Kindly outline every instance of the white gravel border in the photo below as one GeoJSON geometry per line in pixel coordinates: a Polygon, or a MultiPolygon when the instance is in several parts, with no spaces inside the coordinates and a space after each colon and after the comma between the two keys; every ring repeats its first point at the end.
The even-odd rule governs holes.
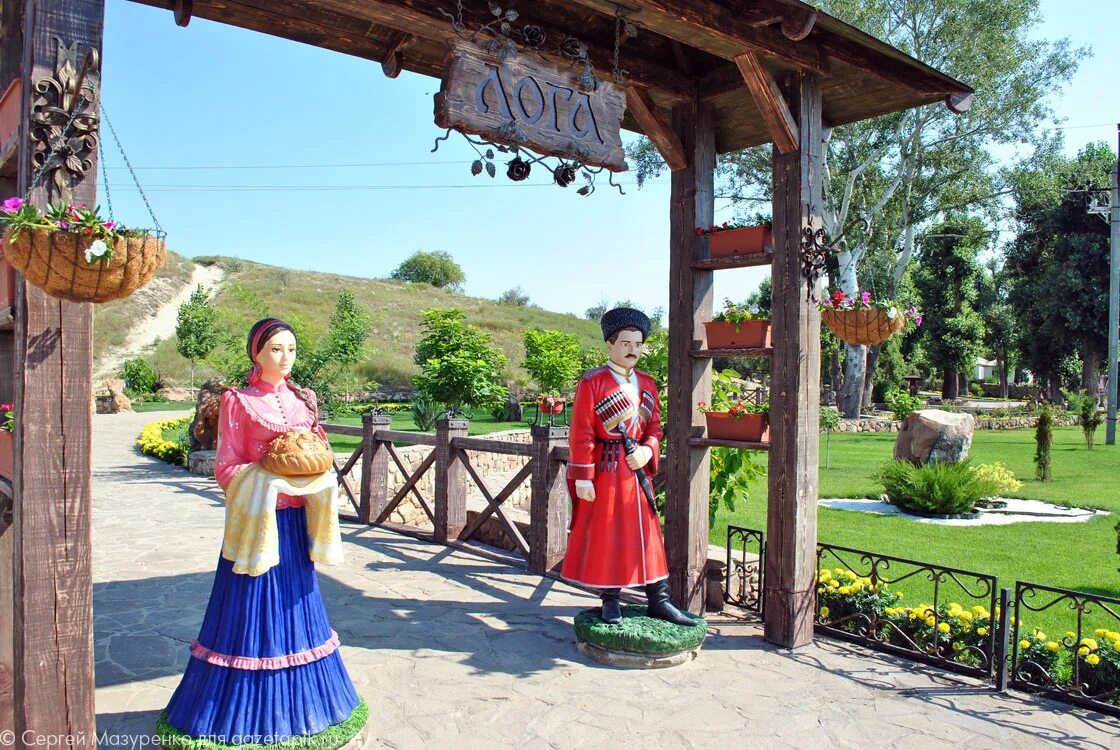
{"type": "Polygon", "coordinates": [[[979,518],[959,518],[953,519],[931,518],[907,513],[883,500],[861,499],[820,499],[819,505],[830,509],[862,512],[877,515],[897,515],[920,523],[956,526],[1006,525],[1030,522],[1059,523],[1075,523],[1088,521],[1098,516],[1107,516],[1107,512],[1049,504],[1041,501],[1010,498],[997,498],[1008,505],[1002,509],[981,509],[979,518]]]}

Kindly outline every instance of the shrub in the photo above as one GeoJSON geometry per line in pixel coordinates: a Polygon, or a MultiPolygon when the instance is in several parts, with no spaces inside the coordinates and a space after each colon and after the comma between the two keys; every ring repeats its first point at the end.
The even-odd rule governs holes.
{"type": "Polygon", "coordinates": [[[454,291],[460,291],[466,279],[464,272],[448,253],[443,251],[418,251],[404,261],[391,273],[390,278],[394,280],[428,284],[438,288],[444,288],[454,291]]]}
{"type": "Polygon", "coordinates": [[[158,379],[156,372],[146,360],[140,357],[135,357],[124,362],[122,368],[122,374],[126,388],[138,394],[148,394],[155,392],[158,379]]]}
{"type": "Polygon", "coordinates": [[[907,392],[900,390],[895,390],[887,394],[887,403],[892,410],[894,419],[901,421],[905,419],[910,413],[921,408],[922,404],[922,399],[918,396],[912,396],[907,392]]]}
{"type": "Polygon", "coordinates": [[[974,382],[969,384],[969,395],[975,397],[984,397],[984,391],[981,383],[974,382]]]}
{"type": "Polygon", "coordinates": [[[976,474],[981,478],[992,482],[996,492],[1001,495],[1016,493],[1022,489],[1022,483],[1016,479],[1013,473],[1000,462],[990,464],[981,464],[975,468],[976,474]]]}
{"type": "Polygon", "coordinates": [[[490,336],[474,326],[467,323],[461,309],[445,309],[431,309],[424,311],[424,334],[416,349],[415,361],[423,370],[413,379],[416,388],[438,404],[444,404],[457,411],[467,408],[492,408],[506,401],[509,392],[502,384],[502,372],[508,360],[493,344],[490,336]]]}
{"type": "Polygon", "coordinates": [[[1036,478],[1040,481],[1047,482],[1051,480],[1051,449],[1053,438],[1052,433],[1053,411],[1049,404],[1044,404],[1040,409],[1036,427],[1036,451],[1034,459],[1036,470],[1036,478]]]}
{"type": "Polygon", "coordinates": [[[1095,432],[1103,420],[1103,411],[1098,408],[1097,398],[1083,390],[1074,392],[1063,389],[1062,392],[1068,401],[1068,410],[1076,416],[1083,431],[1087,449],[1092,451],[1094,443],[1095,432]]]}
{"type": "Polygon", "coordinates": [[[411,412],[414,423],[418,430],[425,432],[432,430],[436,419],[439,413],[438,405],[426,394],[422,392],[417,392],[414,397],[411,403],[411,412]]]}
{"type": "Polygon", "coordinates": [[[883,483],[889,502],[907,511],[929,515],[942,515],[972,513],[978,500],[996,494],[996,485],[992,480],[981,476],[969,466],[967,461],[958,464],[942,463],[929,463],[919,467],[904,461],[887,462],[880,470],[879,479],[883,483]]]}

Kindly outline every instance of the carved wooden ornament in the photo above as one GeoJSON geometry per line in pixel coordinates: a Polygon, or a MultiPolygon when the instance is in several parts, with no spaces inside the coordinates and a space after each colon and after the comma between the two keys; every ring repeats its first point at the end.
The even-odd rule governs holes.
{"type": "Polygon", "coordinates": [[[463,40],[453,39],[449,43],[441,89],[435,98],[435,121],[438,126],[477,136],[494,143],[528,148],[541,154],[577,161],[588,166],[601,166],[615,172],[628,170],[619,134],[626,105],[626,94],[611,82],[599,81],[595,91],[587,91],[580,86],[577,70],[568,71],[521,54],[503,59],[463,40]]]}

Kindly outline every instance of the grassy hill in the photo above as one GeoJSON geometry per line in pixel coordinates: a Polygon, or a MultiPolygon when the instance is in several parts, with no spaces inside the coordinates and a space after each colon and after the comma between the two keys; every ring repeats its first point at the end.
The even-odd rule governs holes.
{"type": "Polygon", "coordinates": [[[111,348],[125,344],[128,333],[136,320],[147,316],[153,308],[162,305],[190,282],[194,265],[193,261],[169,251],[167,260],[148,284],[126,299],[94,305],[94,327],[93,356],[96,361],[111,348]]]}
{"type": "MultiPolygon", "coordinates": [[[[372,318],[365,361],[354,369],[348,387],[362,388],[371,380],[386,388],[408,387],[419,368],[413,363],[414,350],[421,335],[421,311],[434,307],[459,307],[470,322],[488,333],[510,361],[510,378],[524,379],[522,335],[525,329],[535,326],[572,333],[585,345],[602,345],[598,324],[570,314],[553,313],[538,308],[501,304],[423,285],[293,270],[231,258],[207,257],[195,260],[205,265],[218,263],[226,270],[226,279],[214,300],[222,325],[241,342],[253,322],[266,315],[287,319],[316,339],[325,332],[339,290],[350,290],[372,318]]],[[[160,341],[148,357],[157,371],[171,382],[185,384],[189,379],[190,364],[176,352],[174,339],[160,341]]],[[[116,325],[103,327],[100,317],[95,323],[95,339],[115,335],[116,325]]],[[[201,366],[196,375],[196,382],[209,372],[201,366]]]]}

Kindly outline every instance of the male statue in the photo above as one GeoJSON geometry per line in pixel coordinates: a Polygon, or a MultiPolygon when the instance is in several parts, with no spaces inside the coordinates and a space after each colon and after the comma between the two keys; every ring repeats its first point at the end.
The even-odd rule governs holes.
{"type": "Polygon", "coordinates": [[[603,621],[613,624],[621,623],[620,591],[622,587],[644,586],[648,601],[648,615],[682,626],[694,626],[694,620],[674,607],[669,598],[666,557],[649,477],[656,475],[662,431],[657,383],[647,374],[635,369],[650,328],[650,319],[639,310],[618,307],[604,314],[601,324],[610,362],[585,373],[577,387],[571,417],[568,480],[573,499],[573,521],[562,572],[564,578],[601,590],[603,621]]]}

